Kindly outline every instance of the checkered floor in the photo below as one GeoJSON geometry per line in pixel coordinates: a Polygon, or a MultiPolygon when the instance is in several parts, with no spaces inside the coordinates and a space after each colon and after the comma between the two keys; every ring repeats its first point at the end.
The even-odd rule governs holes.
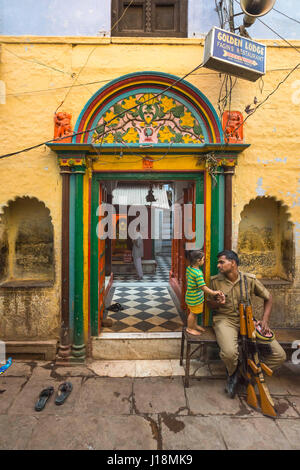
{"type": "Polygon", "coordinates": [[[163,256],[157,255],[155,259],[156,259],[157,263],[156,274],[144,274],[143,279],[139,281],[136,274],[123,275],[119,274],[114,274],[114,280],[118,282],[129,282],[133,281],[141,283],[146,282],[169,282],[169,273],[171,266],[171,256],[163,256]]]}
{"type": "Polygon", "coordinates": [[[102,332],[170,332],[181,331],[182,327],[182,322],[178,312],[168,290],[168,287],[162,287],[158,284],[151,286],[116,286],[111,304],[120,303],[124,308],[124,310],[117,312],[108,311],[107,318],[113,319],[113,324],[111,328],[104,328],[102,332]]]}

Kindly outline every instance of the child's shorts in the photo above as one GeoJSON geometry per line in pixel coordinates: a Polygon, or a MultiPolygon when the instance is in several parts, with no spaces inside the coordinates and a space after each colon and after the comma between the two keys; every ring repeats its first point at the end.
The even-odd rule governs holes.
{"type": "Polygon", "coordinates": [[[194,314],[199,314],[203,313],[203,309],[204,303],[203,303],[196,305],[192,306],[188,305],[189,311],[194,314]]]}

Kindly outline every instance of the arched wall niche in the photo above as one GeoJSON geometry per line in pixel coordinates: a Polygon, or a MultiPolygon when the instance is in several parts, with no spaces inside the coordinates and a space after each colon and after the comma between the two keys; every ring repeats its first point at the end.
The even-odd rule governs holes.
{"type": "Polygon", "coordinates": [[[241,263],[241,270],[255,274],[261,278],[293,281],[295,273],[295,249],[293,237],[293,224],[290,220],[290,215],[287,207],[280,201],[273,197],[267,197],[263,196],[252,200],[244,208],[241,214],[241,219],[239,224],[238,243],[238,251],[241,263]]]}
{"type": "Polygon", "coordinates": [[[12,199],[3,207],[0,216],[0,283],[24,281],[54,281],[54,257],[53,226],[51,221],[50,212],[44,203],[33,197],[25,196],[12,199]]]}

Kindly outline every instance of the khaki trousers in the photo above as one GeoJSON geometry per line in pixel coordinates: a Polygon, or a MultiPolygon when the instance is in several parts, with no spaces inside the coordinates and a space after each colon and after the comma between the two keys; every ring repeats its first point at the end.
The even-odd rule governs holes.
{"type": "MultiPolygon", "coordinates": [[[[239,354],[238,347],[239,325],[239,317],[215,315],[213,318],[213,326],[216,336],[217,342],[220,348],[220,357],[226,366],[228,374],[231,375],[235,372],[238,364],[238,358],[239,354]]],[[[283,349],[275,339],[270,344],[272,351],[269,355],[264,358],[263,362],[273,370],[273,371],[280,367],[286,359],[286,355],[283,349]]]]}

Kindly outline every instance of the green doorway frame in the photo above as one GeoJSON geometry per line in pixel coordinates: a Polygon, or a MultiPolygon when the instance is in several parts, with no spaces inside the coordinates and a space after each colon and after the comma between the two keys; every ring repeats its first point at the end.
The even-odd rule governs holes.
{"type": "MultiPolygon", "coordinates": [[[[204,171],[172,172],[162,171],[156,172],[94,172],[92,177],[91,192],[91,218],[90,223],[91,225],[90,238],[90,332],[91,336],[98,336],[99,332],[98,291],[98,238],[96,232],[98,221],[96,214],[99,202],[99,189],[100,183],[111,180],[126,181],[170,181],[192,181],[196,183],[196,204],[205,204],[205,184],[204,171]]],[[[213,260],[219,250],[223,249],[224,235],[224,179],[221,173],[216,176],[216,183],[212,184],[211,195],[212,206],[211,221],[211,248],[210,259],[213,260]]],[[[216,274],[216,263],[211,262],[211,266],[210,275],[216,274]]]]}

